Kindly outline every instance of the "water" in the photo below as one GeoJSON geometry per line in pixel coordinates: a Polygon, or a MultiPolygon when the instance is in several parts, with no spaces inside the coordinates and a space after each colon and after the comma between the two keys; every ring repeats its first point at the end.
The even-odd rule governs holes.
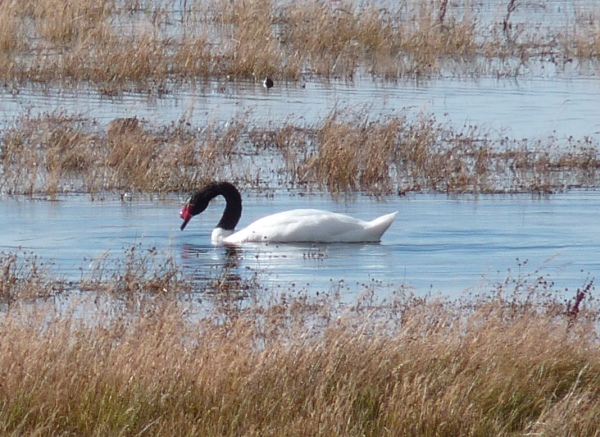
{"type": "Polygon", "coordinates": [[[310,124],[319,123],[334,110],[366,110],[375,118],[388,114],[408,115],[431,114],[440,122],[460,130],[466,125],[478,126],[483,132],[489,132],[493,138],[500,137],[542,139],[550,136],[600,139],[600,121],[596,104],[600,99],[600,82],[594,76],[566,78],[550,78],[530,77],[519,80],[483,78],[472,80],[447,78],[420,84],[409,83],[383,84],[364,79],[352,83],[334,82],[309,82],[304,85],[279,83],[268,92],[257,82],[239,82],[209,83],[196,89],[181,89],[160,97],[141,94],[126,94],[118,98],[106,98],[91,90],[69,91],[50,88],[44,91],[33,88],[24,88],[14,97],[7,89],[0,90],[0,129],[4,129],[17,115],[27,112],[34,115],[59,110],[80,114],[105,125],[114,118],[135,116],[146,120],[150,126],[161,126],[184,119],[197,126],[204,126],[208,121],[225,123],[235,117],[248,113],[257,124],[277,125],[287,121],[310,124]]]}
{"type": "MultiPolygon", "coordinates": [[[[367,219],[399,209],[400,214],[380,244],[356,245],[280,245],[243,247],[233,258],[223,249],[210,246],[210,233],[220,217],[222,203],[217,203],[202,216],[195,218],[185,232],[180,232],[178,212],[184,196],[162,201],[140,201],[122,202],[117,198],[92,203],[87,196],[70,196],[54,202],[0,196],[0,249],[6,251],[30,251],[55,263],[55,270],[75,282],[103,257],[122,259],[126,250],[134,244],[172,254],[179,266],[200,279],[222,274],[224,267],[245,278],[253,276],[277,290],[304,289],[316,292],[339,287],[351,296],[375,281],[384,288],[407,287],[420,294],[431,292],[456,297],[470,289],[489,287],[511,275],[518,275],[519,264],[527,260],[523,275],[549,275],[558,290],[575,289],[599,274],[598,257],[600,238],[596,223],[600,208],[600,195],[595,192],[573,192],[541,198],[529,195],[451,198],[441,195],[413,195],[377,201],[359,196],[337,203],[328,196],[298,196],[279,189],[273,199],[246,194],[242,225],[272,212],[299,207],[319,208],[347,213],[367,219]]],[[[183,118],[202,126],[208,119],[222,123],[250,110],[257,123],[278,124],[288,119],[316,123],[336,108],[365,108],[374,116],[405,112],[434,114],[438,120],[458,127],[468,123],[502,136],[540,138],[552,135],[600,138],[600,120],[597,116],[600,86],[595,77],[553,79],[531,78],[520,81],[485,79],[474,81],[444,79],[421,85],[382,85],[365,79],[354,84],[309,82],[306,87],[278,84],[268,92],[256,83],[226,83],[223,93],[216,82],[197,89],[183,89],[160,98],[129,94],[113,100],[101,97],[92,91],[77,91],[25,89],[13,96],[5,90],[0,97],[4,126],[23,112],[38,113],[59,110],[79,113],[105,124],[115,117],[137,115],[156,127],[183,118]]]]}
{"type": "MultiPolygon", "coordinates": [[[[457,297],[470,289],[489,288],[508,277],[519,275],[519,265],[528,260],[521,275],[549,275],[557,290],[573,290],[600,273],[598,262],[600,243],[597,221],[600,211],[600,194],[577,191],[540,198],[532,195],[460,197],[452,198],[442,195],[412,195],[379,201],[359,196],[337,203],[328,196],[301,196],[278,189],[272,199],[245,193],[245,209],[240,226],[269,213],[297,207],[321,208],[350,214],[367,219],[399,209],[399,216],[380,244],[354,245],[291,245],[245,246],[232,257],[225,249],[210,246],[210,233],[219,218],[223,204],[217,202],[202,216],[194,219],[184,233],[179,231],[178,211],[185,195],[162,201],[122,201],[117,198],[92,203],[87,196],[68,196],[55,202],[0,196],[0,251],[31,251],[44,259],[53,259],[55,271],[76,282],[104,257],[122,259],[126,250],[135,244],[170,254],[187,273],[204,280],[228,272],[246,278],[253,277],[276,290],[300,289],[315,292],[339,287],[351,297],[375,281],[381,289],[409,288],[420,294],[431,293],[457,297]]],[[[306,87],[278,84],[268,92],[256,83],[226,83],[225,92],[218,91],[216,82],[200,89],[183,89],[160,98],[129,94],[116,99],[103,98],[92,91],[77,91],[24,89],[14,96],[5,90],[0,96],[4,127],[20,114],[60,110],[79,113],[105,124],[116,117],[137,115],[156,127],[184,118],[201,126],[209,120],[225,123],[234,116],[250,111],[257,123],[278,124],[288,119],[316,123],[336,108],[366,108],[373,117],[390,113],[434,114],[438,120],[460,128],[465,124],[480,126],[481,130],[515,138],[543,138],[551,135],[600,138],[597,104],[600,99],[600,85],[593,76],[567,79],[531,78],[521,81],[486,79],[471,81],[445,79],[421,85],[384,85],[365,80],[353,84],[333,83],[308,83],[306,87]]]]}
{"type": "MultiPolygon", "coordinates": [[[[201,279],[220,274],[226,269],[245,278],[254,276],[279,290],[291,287],[320,291],[340,286],[351,295],[373,281],[393,287],[408,287],[422,294],[430,292],[457,297],[470,288],[488,287],[512,275],[549,275],[559,290],[572,289],[599,275],[600,234],[597,224],[600,208],[600,193],[579,191],[542,197],[528,195],[460,197],[420,194],[376,200],[359,196],[335,203],[328,195],[301,196],[281,189],[271,199],[244,192],[245,206],[241,226],[272,212],[298,207],[323,208],[367,219],[396,210],[401,212],[380,244],[286,245],[248,245],[233,253],[210,245],[210,232],[219,219],[223,203],[216,202],[200,217],[194,218],[185,232],[179,231],[178,211],[185,195],[153,201],[135,199],[123,202],[116,197],[93,203],[88,196],[69,196],[52,201],[0,196],[0,250],[12,252],[29,251],[54,262],[54,270],[76,282],[96,261],[112,257],[122,259],[126,250],[136,245],[170,254],[185,271],[201,279]]],[[[562,65],[538,60],[521,66],[518,77],[446,77],[420,82],[381,83],[362,76],[348,82],[309,80],[304,83],[283,83],[275,78],[275,87],[268,91],[254,81],[209,81],[183,87],[173,85],[167,94],[126,93],[117,97],[106,97],[89,88],[65,89],[53,85],[0,87],[0,134],[19,116],[57,111],[79,114],[104,127],[114,118],[138,116],[151,127],[160,127],[183,119],[200,128],[208,122],[225,123],[248,112],[254,124],[278,126],[287,120],[299,125],[319,123],[334,110],[366,111],[372,119],[393,113],[414,117],[421,113],[435,116],[438,121],[459,130],[470,124],[495,137],[542,139],[550,137],[600,140],[600,84],[595,67],[572,62],[562,65]]],[[[574,23],[594,7],[593,2],[551,2],[522,5],[511,18],[515,26],[532,23],[528,30],[574,23]]],[[[474,5],[482,26],[500,22],[507,5],[486,1],[474,5]]]]}
{"type": "Polygon", "coordinates": [[[245,245],[233,254],[223,247],[213,247],[210,243],[210,233],[220,217],[224,203],[215,200],[206,212],[192,220],[182,233],[178,213],[182,199],[174,198],[161,201],[139,201],[123,202],[114,198],[94,203],[84,196],[72,196],[53,202],[14,198],[2,199],[0,211],[0,250],[7,252],[32,251],[45,260],[53,259],[54,269],[75,282],[93,268],[95,261],[106,258],[123,258],[125,250],[137,244],[142,250],[153,247],[174,257],[176,263],[191,275],[204,279],[227,273],[245,278],[256,277],[260,283],[275,290],[303,290],[319,292],[339,287],[350,296],[360,292],[366,284],[376,283],[381,290],[409,288],[420,294],[431,293],[460,298],[468,290],[489,289],[509,276],[546,276],[554,282],[556,291],[573,290],[600,273],[600,233],[596,222],[600,212],[600,193],[583,191],[542,197],[527,195],[505,196],[480,196],[476,198],[452,198],[441,195],[414,195],[390,198],[383,202],[359,196],[348,202],[334,202],[327,196],[298,196],[281,194],[268,198],[247,194],[241,227],[266,214],[297,207],[320,208],[350,214],[365,220],[397,209],[400,213],[380,244],[283,245],[245,245]]]}

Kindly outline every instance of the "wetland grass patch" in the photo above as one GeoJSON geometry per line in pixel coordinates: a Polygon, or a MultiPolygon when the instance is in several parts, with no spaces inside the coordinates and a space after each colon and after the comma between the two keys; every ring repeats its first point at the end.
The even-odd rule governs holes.
{"type": "MultiPolygon", "coordinates": [[[[587,290],[576,309],[556,297],[550,282],[518,277],[508,279],[466,302],[417,297],[401,289],[381,301],[371,287],[349,304],[333,291],[314,296],[291,293],[262,298],[250,305],[214,305],[202,313],[192,311],[193,304],[176,293],[164,294],[122,311],[104,309],[85,315],[60,305],[39,305],[18,299],[0,314],[0,428],[4,434],[166,435],[525,435],[529,434],[594,435],[600,428],[600,354],[598,346],[598,309],[592,297],[593,281],[580,288],[587,290]]],[[[97,303],[116,278],[108,274],[89,291],[97,303]]],[[[207,301],[219,293],[224,301],[223,276],[217,288],[210,284],[198,291],[207,301]]],[[[149,268],[128,270],[140,285],[149,268]]],[[[25,270],[18,275],[25,283],[34,277],[25,270]]],[[[130,290],[134,295],[145,296],[144,287],[130,290]]],[[[134,264],[147,263],[148,259],[139,256],[134,264]]],[[[32,279],[30,287],[45,287],[32,279]]],[[[255,282],[256,292],[266,292],[255,282]]]]}
{"type": "Polygon", "coordinates": [[[595,61],[598,54],[598,11],[575,6],[572,19],[559,26],[533,25],[526,17],[535,17],[539,4],[532,2],[509,2],[514,7],[507,13],[506,5],[490,6],[491,18],[469,3],[406,1],[400,6],[381,7],[375,1],[357,5],[351,1],[334,2],[256,0],[234,1],[227,0],[141,3],[134,1],[95,0],[77,1],[71,0],[13,1],[0,3],[0,81],[17,86],[26,82],[77,85],[84,83],[111,96],[127,90],[164,94],[176,83],[212,79],[263,79],[267,74],[279,81],[296,81],[303,77],[351,79],[363,73],[388,80],[428,78],[445,73],[470,77],[485,74],[518,76],[533,61],[543,60],[557,65],[559,70],[574,60],[595,61]]]}
{"type": "Polygon", "coordinates": [[[129,191],[152,193],[187,191],[210,180],[225,179],[254,187],[294,186],[309,190],[324,188],[333,194],[358,191],[378,195],[411,191],[454,193],[548,193],[576,188],[596,188],[598,184],[598,145],[590,138],[550,138],[536,140],[497,138],[472,126],[460,131],[437,122],[433,117],[424,115],[402,115],[374,117],[367,111],[349,112],[335,111],[322,121],[309,125],[291,119],[276,127],[256,127],[249,112],[223,123],[208,122],[196,128],[184,120],[167,126],[151,126],[145,121],[135,118],[113,120],[106,131],[95,121],[76,115],[53,113],[36,116],[23,115],[0,135],[0,190],[7,194],[46,194],[51,196],[71,192],[91,193],[129,191]]]}
{"type": "Polygon", "coordinates": [[[69,192],[134,191],[149,193],[154,192],[181,191],[221,174],[228,165],[231,148],[237,144],[236,138],[240,131],[238,125],[208,127],[201,133],[182,121],[154,131],[147,128],[139,121],[129,124],[123,119],[117,119],[115,123],[109,125],[107,133],[92,120],[56,112],[35,116],[23,115],[16,120],[14,125],[5,130],[0,141],[0,156],[2,180],[0,188],[6,194],[30,194],[41,193],[51,195],[69,192]]]}
{"type": "Polygon", "coordinates": [[[37,299],[44,299],[59,295],[66,290],[67,284],[65,280],[57,277],[53,271],[53,265],[40,259],[33,253],[26,252],[22,253],[0,252],[0,304],[5,305],[10,305],[16,302],[21,302],[34,301],[37,299]]]}

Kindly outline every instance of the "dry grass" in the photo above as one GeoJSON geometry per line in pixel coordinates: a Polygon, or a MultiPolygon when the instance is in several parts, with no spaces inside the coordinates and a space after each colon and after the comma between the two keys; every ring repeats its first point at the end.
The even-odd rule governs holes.
{"type": "Polygon", "coordinates": [[[553,137],[543,141],[513,140],[505,138],[496,139],[472,126],[460,132],[437,123],[432,117],[419,116],[412,120],[402,116],[393,116],[370,122],[369,113],[332,114],[321,127],[317,125],[313,153],[298,166],[302,181],[327,187],[331,192],[359,190],[375,194],[384,194],[392,192],[423,191],[454,193],[539,192],[559,191],[577,187],[591,187],[597,185],[598,147],[588,138],[578,141],[571,138],[561,141],[553,137]]]}
{"type": "Polygon", "coordinates": [[[394,164],[398,137],[407,122],[405,118],[392,117],[386,120],[370,121],[367,114],[352,114],[350,118],[338,113],[334,113],[324,121],[323,125],[318,127],[316,142],[318,146],[318,152],[305,162],[303,171],[307,177],[313,176],[316,181],[325,185],[333,192],[363,190],[382,193],[393,191],[394,185],[391,175],[390,167],[394,164]]]}
{"type": "Polygon", "coordinates": [[[20,301],[34,300],[38,298],[46,298],[61,294],[66,288],[66,284],[64,280],[53,277],[52,266],[42,261],[34,253],[24,253],[20,254],[0,252],[0,303],[7,305],[20,301]]]}
{"type": "Polygon", "coordinates": [[[131,247],[125,251],[123,258],[112,259],[108,253],[92,261],[87,269],[82,272],[82,277],[76,287],[81,291],[89,291],[106,293],[125,300],[138,300],[142,297],[172,295],[179,297],[192,291],[193,285],[190,281],[186,280],[180,269],[176,266],[172,256],[159,253],[156,248],[143,249],[139,245],[131,247]]]}
{"type": "Polygon", "coordinates": [[[32,194],[41,190],[56,194],[60,187],[67,190],[74,176],[92,171],[98,155],[95,136],[84,131],[84,120],[78,117],[61,113],[33,118],[23,114],[18,122],[18,128],[5,130],[0,150],[3,177],[2,190],[9,193],[17,193],[32,194]]]}
{"type": "MultiPolygon", "coordinates": [[[[146,304],[89,313],[81,320],[78,310],[14,301],[0,317],[0,431],[8,435],[427,435],[595,435],[600,428],[600,360],[596,304],[591,300],[592,282],[579,289],[570,306],[551,296],[556,292],[548,282],[516,276],[463,303],[416,298],[400,290],[383,302],[374,298],[376,289],[368,289],[351,304],[343,303],[335,293],[312,297],[291,294],[245,305],[214,306],[198,316],[176,291],[184,284],[165,280],[169,293],[154,294],[155,283],[125,291],[125,295],[146,296],[146,304]]],[[[120,281],[142,284],[153,263],[133,250],[128,279],[110,274],[95,283],[92,300],[99,301],[106,289],[112,294],[120,281]]],[[[32,289],[44,286],[23,270],[19,278],[32,289]]],[[[171,277],[172,267],[157,270],[157,277],[171,277]]],[[[225,293],[222,279],[217,287],[205,292],[225,293]]]]}
{"type": "Polygon", "coordinates": [[[243,118],[226,126],[209,126],[201,133],[184,121],[163,128],[159,131],[148,130],[139,122],[128,124],[119,119],[112,121],[106,133],[89,119],[61,113],[51,113],[33,117],[24,114],[4,134],[0,140],[0,156],[2,180],[0,189],[9,194],[24,194],[43,193],[52,195],[65,192],[84,192],[95,193],[101,191],[131,190],[145,192],[182,191],[220,175],[230,162],[231,151],[239,144],[239,136],[244,130],[240,128],[243,118]]]}
{"type": "Polygon", "coordinates": [[[429,2],[409,1],[396,8],[382,8],[369,2],[359,7],[352,1],[330,2],[319,1],[279,2],[272,0],[244,0],[185,1],[181,6],[175,2],[160,2],[141,5],[138,1],[92,0],[81,1],[67,0],[18,1],[10,0],[0,3],[0,80],[10,83],[27,81],[73,83],[85,82],[107,94],[114,94],[129,89],[163,93],[175,82],[211,78],[261,78],[267,74],[279,80],[297,80],[303,75],[351,79],[358,74],[366,73],[389,79],[429,77],[447,71],[470,76],[485,73],[499,74],[519,74],[519,67],[532,59],[542,58],[558,63],[574,57],[593,59],[597,57],[598,19],[597,11],[576,12],[574,27],[532,29],[512,25],[513,17],[523,11],[534,16],[536,4],[518,2],[510,13],[500,7],[497,20],[485,21],[469,2],[458,4],[444,0],[429,2]],[[516,60],[513,70],[507,73],[502,61],[508,58],[516,60]]]}
{"type": "Polygon", "coordinates": [[[432,117],[402,115],[373,118],[369,111],[334,112],[323,121],[307,127],[290,119],[278,127],[255,127],[250,113],[222,123],[209,122],[202,128],[194,128],[184,120],[165,127],[155,127],[137,119],[117,119],[110,123],[106,132],[94,121],[78,116],[60,113],[21,117],[0,136],[1,190],[9,194],[55,194],[70,192],[134,191],[148,193],[186,191],[209,180],[229,179],[242,184],[264,187],[299,185],[309,189],[326,189],[332,193],[360,191],[377,195],[411,191],[456,193],[555,192],[581,187],[593,188],[598,186],[598,145],[589,138],[572,139],[519,140],[493,137],[472,127],[459,131],[437,123],[432,117]]]}

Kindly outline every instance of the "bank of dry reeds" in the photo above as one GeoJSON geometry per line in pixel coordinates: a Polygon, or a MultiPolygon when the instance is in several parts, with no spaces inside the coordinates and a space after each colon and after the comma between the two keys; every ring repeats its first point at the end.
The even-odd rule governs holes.
{"type": "MultiPolygon", "coordinates": [[[[23,296],[4,307],[0,322],[0,431],[7,435],[435,435],[595,435],[600,428],[600,355],[598,345],[597,310],[590,298],[594,288],[591,282],[579,288],[568,304],[552,296],[557,291],[546,281],[510,278],[464,303],[417,298],[400,289],[381,301],[370,287],[353,303],[345,303],[333,292],[311,297],[294,292],[280,297],[262,298],[252,305],[213,305],[199,311],[177,291],[183,282],[163,281],[164,292],[155,293],[155,282],[144,283],[154,262],[132,249],[130,260],[87,289],[96,310],[86,314],[46,300],[33,301],[23,296]],[[105,294],[138,297],[144,304],[102,308],[105,294]],[[143,284],[127,289],[114,284],[121,282],[143,284]]],[[[30,266],[16,274],[24,287],[39,291],[44,285],[27,272],[30,266]]],[[[198,292],[207,300],[223,292],[222,280],[219,287],[208,284],[198,292]]],[[[154,278],[170,278],[172,267],[159,268],[154,278]]]]}
{"type": "Polygon", "coordinates": [[[115,126],[128,120],[118,119],[110,124],[108,130],[94,128],[90,120],[61,113],[53,113],[35,117],[24,115],[18,119],[15,126],[5,131],[0,146],[0,158],[3,179],[0,187],[5,193],[16,194],[79,192],[94,193],[107,190],[131,190],[145,192],[158,192],[184,190],[205,179],[213,178],[228,162],[227,148],[236,143],[236,136],[240,131],[235,123],[225,128],[207,126],[201,134],[183,122],[163,127],[160,132],[147,130],[139,121],[131,125],[115,126]]]}
{"type": "Polygon", "coordinates": [[[459,131],[424,115],[397,115],[374,118],[367,111],[349,112],[334,111],[322,121],[309,126],[289,120],[278,127],[254,126],[250,113],[222,123],[209,122],[203,126],[193,126],[184,120],[167,126],[152,126],[135,118],[113,120],[106,130],[93,120],[71,114],[54,113],[35,116],[23,115],[0,136],[0,190],[9,194],[55,194],[69,192],[135,191],[145,193],[184,191],[212,179],[229,179],[251,186],[274,186],[283,184],[313,189],[325,189],[333,193],[362,191],[373,195],[412,191],[455,193],[504,193],[524,192],[545,193],[576,188],[593,188],[598,186],[598,146],[591,139],[555,138],[524,140],[494,137],[471,126],[459,131]]]}
{"type": "Polygon", "coordinates": [[[361,190],[373,193],[427,191],[451,193],[550,192],[573,188],[594,186],[599,163],[597,146],[589,137],[578,140],[573,138],[561,139],[516,140],[507,138],[496,138],[472,125],[460,131],[438,123],[432,116],[420,115],[411,119],[400,116],[383,117],[373,121],[368,114],[352,112],[348,113],[332,113],[317,130],[316,151],[303,162],[306,180],[320,184],[332,191],[346,191],[361,190]]]}
{"type": "Polygon", "coordinates": [[[6,83],[39,82],[86,83],[107,94],[118,93],[125,89],[163,93],[174,83],[201,79],[258,78],[271,74],[279,80],[298,80],[302,75],[350,79],[364,73],[387,79],[428,77],[446,71],[470,76],[480,74],[518,74],[529,61],[542,59],[562,66],[574,59],[596,59],[598,54],[597,11],[575,7],[574,16],[561,27],[529,26],[539,6],[532,2],[509,2],[514,6],[509,13],[503,3],[481,18],[479,9],[468,2],[457,4],[443,0],[430,2],[408,1],[399,6],[382,7],[375,2],[358,5],[349,1],[331,3],[319,1],[279,2],[275,0],[152,2],[143,5],[136,1],[92,0],[81,1],[65,0],[19,1],[9,0],[0,3],[0,79],[6,83]]]}

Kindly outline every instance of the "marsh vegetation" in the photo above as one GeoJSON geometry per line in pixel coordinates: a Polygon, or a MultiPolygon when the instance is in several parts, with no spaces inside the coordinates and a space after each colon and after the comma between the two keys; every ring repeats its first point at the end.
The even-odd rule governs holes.
{"type": "Polygon", "coordinates": [[[385,299],[377,298],[377,284],[368,285],[354,302],[347,302],[333,289],[319,294],[272,294],[257,283],[224,278],[200,295],[189,292],[194,287],[169,264],[158,263],[148,252],[129,252],[126,263],[114,267],[111,275],[96,277],[83,318],[79,308],[51,303],[61,295],[39,296],[40,287],[64,283],[49,270],[36,269],[36,260],[3,253],[0,261],[4,272],[2,300],[7,303],[0,319],[0,386],[1,390],[0,428],[4,434],[167,435],[519,435],[529,434],[592,435],[598,430],[600,356],[598,352],[597,305],[590,297],[594,282],[583,283],[566,302],[556,298],[553,284],[544,276],[514,274],[484,294],[453,302],[416,296],[400,288],[385,299]],[[107,312],[105,303],[114,300],[107,312]]]}
{"type": "MultiPolygon", "coordinates": [[[[274,290],[255,277],[224,270],[200,279],[186,272],[164,250],[133,245],[114,260],[108,255],[89,261],[79,279],[65,278],[52,263],[31,252],[0,252],[0,433],[8,435],[535,435],[596,435],[600,427],[600,367],[598,309],[593,275],[564,291],[545,275],[514,273],[457,301],[414,293],[399,283],[380,295],[378,282],[367,283],[350,301],[336,286],[315,292],[291,288],[274,290]]],[[[23,86],[91,89],[109,99],[127,92],[161,95],[200,82],[261,81],[266,75],[288,83],[369,77],[376,81],[418,81],[441,77],[518,76],[542,63],[556,73],[598,67],[600,10],[577,2],[560,23],[532,27],[520,12],[534,13],[550,6],[536,2],[499,2],[482,13],[478,2],[405,1],[396,5],[345,1],[197,0],[160,2],[131,0],[0,0],[0,83],[16,95],[23,86]]],[[[23,112],[0,130],[0,194],[55,198],[68,193],[86,193],[94,200],[106,194],[186,192],[210,180],[225,179],[256,190],[284,187],[304,192],[356,193],[395,198],[408,192],[461,194],[504,193],[546,193],[598,187],[598,144],[594,137],[511,138],[476,126],[452,127],[427,114],[400,113],[381,115],[357,108],[333,111],[316,122],[292,117],[275,124],[255,124],[252,112],[195,125],[183,116],[178,122],[157,125],[138,117],[117,118],[106,124],[90,116],[61,110],[42,114],[23,112]]],[[[302,256],[318,262],[325,254],[311,247],[302,256]]]]}
{"type": "MultiPolygon", "coordinates": [[[[21,2],[5,1],[0,4],[0,79],[16,93],[23,83],[70,87],[88,87],[113,96],[127,90],[159,94],[200,81],[262,80],[266,74],[280,81],[343,79],[369,75],[378,80],[414,79],[452,76],[518,76],[536,64],[552,65],[557,73],[566,68],[594,68],[599,46],[598,11],[588,4],[575,5],[557,22],[529,26],[526,18],[546,9],[534,2],[474,5],[469,2],[457,4],[443,0],[423,3],[408,1],[395,5],[372,3],[256,0],[163,2],[42,0],[21,2]]],[[[150,125],[134,117],[132,126],[111,124],[107,130],[91,117],[61,111],[35,116],[26,112],[0,133],[1,191],[12,194],[119,191],[162,192],[186,190],[214,178],[235,178],[237,183],[293,185],[336,192],[358,191],[381,194],[427,191],[454,193],[551,192],[577,187],[596,187],[597,143],[594,137],[521,139],[492,134],[475,125],[459,129],[437,122],[430,114],[381,116],[356,108],[352,112],[332,110],[326,118],[309,123],[292,118],[268,127],[255,127],[250,113],[193,127],[184,116],[172,125],[150,125]],[[268,153],[278,157],[271,162],[259,156],[268,153]]]]}
{"type": "Polygon", "coordinates": [[[302,76],[350,79],[362,73],[386,80],[429,78],[442,74],[516,76],[537,62],[551,62],[559,72],[573,63],[580,64],[597,60],[600,47],[598,28],[600,13],[585,2],[566,9],[560,23],[531,26],[530,15],[547,13],[547,7],[537,2],[464,2],[456,3],[443,0],[424,2],[409,0],[401,3],[351,2],[248,0],[241,1],[211,0],[152,2],[101,0],[75,1],[71,0],[11,1],[0,3],[0,80],[13,86],[27,82],[42,83],[55,82],[74,86],[83,82],[109,95],[129,90],[157,93],[168,92],[174,84],[212,79],[261,78],[268,75],[279,80],[298,81],[302,76]]]}
{"type": "Polygon", "coordinates": [[[373,118],[366,112],[333,112],[325,119],[312,125],[290,119],[280,126],[258,127],[253,124],[249,113],[222,123],[209,123],[204,126],[193,126],[183,120],[168,126],[148,126],[136,119],[114,121],[106,131],[91,119],[70,114],[54,113],[35,117],[24,115],[0,135],[1,191],[10,194],[56,194],[72,192],[93,193],[129,190],[145,193],[184,191],[214,179],[227,179],[256,187],[301,187],[307,190],[327,190],[333,193],[362,191],[366,193],[382,195],[412,191],[454,193],[506,193],[527,192],[546,193],[577,188],[592,188],[598,185],[598,145],[590,138],[548,138],[541,140],[519,140],[495,137],[474,127],[467,127],[460,131],[437,122],[433,117],[423,116],[412,118],[402,115],[373,118]]]}

